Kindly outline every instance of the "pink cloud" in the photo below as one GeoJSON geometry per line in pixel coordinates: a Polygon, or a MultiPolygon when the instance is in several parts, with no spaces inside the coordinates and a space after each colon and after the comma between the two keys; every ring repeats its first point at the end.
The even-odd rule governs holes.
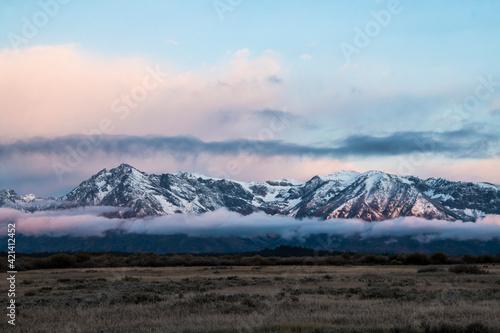
{"type": "Polygon", "coordinates": [[[4,118],[1,124],[1,133],[4,138],[17,138],[35,136],[54,136],[64,134],[79,133],[94,126],[102,115],[108,113],[110,101],[120,92],[132,84],[132,78],[145,69],[140,60],[133,59],[109,61],[101,60],[79,53],[75,45],[64,45],[62,46],[39,46],[20,51],[11,51],[5,48],[0,54],[0,66],[2,73],[0,77],[0,89],[4,94],[0,101],[0,105],[4,118]]]}
{"type": "Polygon", "coordinates": [[[30,213],[26,213],[8,208],[0,208],[0,230],[6,235],[8,223],[15,223],[16,227],[16,233],[30,236],[35,235],[63,236],[70,235],[101,236],[107,230],[118,228],[124,221],[116,219],[109,219],[98,215],[102,213],[116,210],[116,208],[110,207],[86,207],[60,211],[51,211],[30,213]]]}
{"type": "Polygon", "coordinates": [[[222,127],[218,132],[206,127],[205,120],[209,114],[223,110],[245,110],[260,109],[275,106],[278,87],[267,82],[268,77],[278,75],[282,70],[276,53],[268,50],[258,57],[252,57],[247,49],[238,51],[226,62],[184,73],[175,73],[169,64],[157,64],[136,58],[110,59],[94,56],[80,51],[76,44],[55,46],[39,46],[17,51],[5,49],[0,52],[0,90],[3,94],[0,104],[4,117],[0,127],[2,139],[78,134],[98,128],[102,118],[109,118],[113,124],[113,134],[144,135],[148,134],[181,135],[196,133],[198,137],[207,140],[227,138],[222,127]],[[161,73],[167,73],[143,100],[132,100],[133,107],[127,106],[122,98],[140,87],[150,72],[149,68],[160,68],[161,73]],[[127,117],[116,109],[124,106],[128,108],[127,117]]]}
{"type": "Polygon", "coordinates": [[[440,177],[457,181],[479,181],[500,184],[500,157],[496,157],[492,158],[479,160],[467,160],[445,161],[442,162],[436,161],[432,164],[426,163],[425,167],[420,167],[418,171],[422,176],[429,177],[440,177]]]}
{"type": "Polygon", "coordinates": [[[0,231],[5,234],[8,223],[16,222],[17,232],[27,235],[72,236],[102,236],[106,230],[122,230],[126,232],[152,234],[172,234],[183,233],[193,236],[240,236],[244,237],[274,233],[288,239],[294,238],[302,239],[312,234],[324,233],[348,236],[356,234],[364,238],[392,236],[412,236],[418,238],[420,236],[427,241],[437,239],[473,240],[471,239],[489,240],[500,236],[500,215],[489,215],[474,222],[431,220],[413,217],[405,217],[378,222],[367,222],[355,219],[332,219],[324,221],[312,219],[299,220],[286,216],[269,216],[261,212],[245,216],[222,209],[200,215],[177,215],[163,216],[144,219],[107,219],[98,215],[114,208],[108,207],[91,207],[59,211],[30,213],[25,213],[5,208],[0,208],[0,231]]]}

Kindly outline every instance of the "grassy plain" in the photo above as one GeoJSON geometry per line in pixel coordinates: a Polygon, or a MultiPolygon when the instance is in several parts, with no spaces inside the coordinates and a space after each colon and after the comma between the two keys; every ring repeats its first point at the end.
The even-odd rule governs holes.
{"type": "MultiPolygon", "coordinates": [[[[17,322],[13,331],[24,332],[500,332],[500,265],[484,267],[490,274],[458,274],[448,271],[449,266],[441,265],[434,271],[418,273],[422,266],[253,266],[213,267],[168,267],[150,268],[140,267],[44,270],[20,271],[17,276],[17,322]]],[[[0,324],[0,331],[8,331],[5,317],[0,324]]]]}

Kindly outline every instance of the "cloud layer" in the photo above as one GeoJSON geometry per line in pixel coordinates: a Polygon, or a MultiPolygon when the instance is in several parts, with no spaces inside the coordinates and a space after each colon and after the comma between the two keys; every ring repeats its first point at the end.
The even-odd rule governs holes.
{"type": "MultiPolygon", "coordinates": [[[[35,138],[17,141],[0,145],[0,157],[8,158],[16,154],[42,154],[63,156],[69,154],[73,151],[85,156],[92,152],[101,152],[126,156],[136,156],[149,153],[153,154],[163,152],[177,154],[198,154],[205,153],[217,155],[235,155],[246,153],[267,156],[296,156],[325,157],[340,158],[354,156],[387,156],[402,155],[414,153],[428,153],[448,155],[455,158],[488,158],[500,155],[500,148],[496,143],[500,138],[498,134],[483,133],[473,129],[464,129],[460,130],[442,133],[420,132],[399,132],[386,136],[353,135],[331,143],[330,147],[297,144],[275,140],[266,140],[263,134],[264,140],[250,140],[242,139],[206,142],[195,137],[177,136],[173,137],[159,136],[111,136],[107,135],[95,136],[69,136],[53,138],[35,138]]],[[[276,126],[283,121],[276,118],[276,126]]],[[[273,130],[269,129],[268,138],[273,130]]]]}
{"type": "Polygon", "coordinates": [[[8,223],[16,223],[17,233],[36,236],[46,235],[51,236],[102,236],[106,230],[120,230],[131,233],[166,235],[181,234],[207,237],[216,236],[227,237],[231,236],[248,237],[270,234],[279,235],[286,239],[303,239],[310,235],[324,233],[345,236],[359,235],[363,238],[390,236],[410,236],[423,241],[450,239],[459,240],[488,240],[500,237],[500,215],[491,215],[478,219],[475,223],[456,221],[429,220],[413,217],[405,217],[379,222],[369,222],[353,219],[334,219],[323,221],[310,219],[298,220],[291,217],[269,216],[263,213],[256,213],[246,216],[222,209],[201,215],[176,215],[142,219],[109,219],[98,215],[115,208],[105,207],[92,207],[48,212],[25,213],[7,208],[0,208],[0,229],[5,235],[8,223]]]}

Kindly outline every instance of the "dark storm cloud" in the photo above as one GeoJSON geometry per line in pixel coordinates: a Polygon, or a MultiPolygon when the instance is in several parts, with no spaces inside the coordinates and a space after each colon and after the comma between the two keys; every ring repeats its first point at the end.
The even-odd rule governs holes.
{"type": "Polygon", "coordinates": [[[274,140],[246,140],[240,139],[234,140],[206,142],[194,137],[177,136],[173,137],[157,136],[66,136],[49,139],[43,138],[34,138],[0,145],[0,158],[5,159],[17,154],[67,155],[73,152],[79,152],[83,155],[95,152],[103,152],[108,154],[140,156],[159,153],[167,153],[187,155],[197,155],[203,153],[218,155],[256,154],[262,156],[297,156],[342,158],[352,156],[362,157],[375,156],[392,156],[413,153],[432,153],[457,158],[487,158],[499,155],[499,135],[481,132],[474,129],[462,129],[455,131],[441,133],[423,132],[397,132],[387,136],[356,135],[332,142],[330,146],[321,146],[304,145],[274,140]]]}

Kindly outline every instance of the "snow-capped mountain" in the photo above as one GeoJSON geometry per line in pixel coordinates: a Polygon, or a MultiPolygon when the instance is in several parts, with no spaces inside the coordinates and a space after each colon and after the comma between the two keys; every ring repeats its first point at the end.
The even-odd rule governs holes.
{"type": "Polygon", "coordinates": [[[54,198],[38,198],[33,194],[29,194],[21,196],[17,194],[14,190],[8,189],[0,190],[0,207],[12,208],[22,210],[27,212],[31,212],[45,210],[50,210],[70,208],[81,206],[79,203],[66,201],[54,198]]]}
{"type": "Polygon", "coordinates": [[[34,205],[42,201],[43,199],[38,198],[33,194],[29,194],[21,196],[17,194],[14,190],[9,189],[0,190],[0,207],[9,207],[16,208],[20,206],[27,206],[32,203],[34,205]]]}
{"type": "Polygon", "coordinates": [[[25,201],[14,191],[9,189],[2,189],[4,190],[0,190],[0,207],[14,207],[20,203],[25,201]]]}
{"type": "Polygon", "coordinates": [[[243,182],[209,177],[196,173],[180,172],[176,174],[146,174],[127,164],[123,164],[111,170],[104,169],[82,183],[69,193],[48,205],[34,205],[38,199],[33,196],[20,197],[12,190],[0,190],[0,207],[14,207],[25,210],[49,209],[85,206],[107,206],[124,207],[118,212],[110,213],[110,217],[137,217],[173,214],[198,214],[223,208],[246,215],[262,210],[270,215],[285,215],[300,218],[311,217],[323,219],[338,218],[358,218],[370,221],[377,221],[404,216],[412,216],[435,219],[472,221],[487,214],[500,214],[500,186],[488,183],[470,182],[455,182],[439,178],[422,179],[414,176],[398,176],[376,171],[361,173],[350,171],[340,171],[324,176],[316,176],[305,182],[290,179],[262,182],[243,182]]]}

